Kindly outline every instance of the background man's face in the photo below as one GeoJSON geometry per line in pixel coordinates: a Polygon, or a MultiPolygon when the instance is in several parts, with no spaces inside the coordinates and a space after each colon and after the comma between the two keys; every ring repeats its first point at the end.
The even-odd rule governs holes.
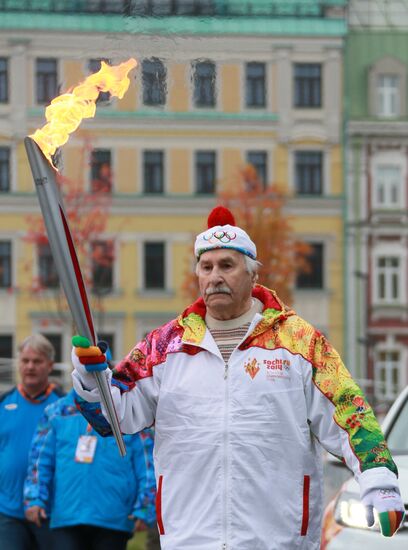
{"type": "Polygon", "coordinates": [[[230,319],[235,318],[242,314],[250,308],[251,302],[251,296],[254,280],[254,275],[247,273],[245,262],[244,255],[237,251],[229,249],[215,249],[202,254],[198,263],[197,272],[200,291],[210,315],[218,319],[230,319]]]}
{"type": "Polygon", "coordinates": [[[53,363],[43,354],[36,351],[29,347],[25,347],[20,353],[19,358],[19,370],[23,387],[26,391],[35,390],[45,388],[48,382],[48,377],[52,369],[53,363]]]}

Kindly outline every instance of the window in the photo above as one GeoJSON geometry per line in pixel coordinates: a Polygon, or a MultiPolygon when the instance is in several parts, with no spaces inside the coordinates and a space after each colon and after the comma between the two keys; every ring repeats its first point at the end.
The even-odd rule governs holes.
{"type": "Polygon", "coordinates": [[[92,151],[91,162],[91,192],[101,192],[110,193],[112,190],[111,152],[110,150],[104,149],[97,149],[92,151]]]}
{"type": "Polygon", "coordinates": [[[267,153],[264,151],[249,151],[247,154],[247,162],[252,165],[255,169],[257,173],[258,177],[264,188],[266,187],[268,181],[267,164],[267,153]]]}
{"type": "Polygon", "coordinates": [[[216,103],[215,87],[216,83],[216,67],[214,63],[210,61],[198,61],[193,64],[193,86],[194,94],[193,98],[195,107],[214,107],[216,103]]]}
{"type": "Polygon", "coordinates": [[[214,194],[215,190],[216,166],[216,156],[215,152],[209,151],[200,151],[196,153],[195,165],[196,167],[196,192],[199,194],[214,194]]]}
{"type": "Polygon", "coordinates": [[[378,98],[378,116],[383,117],[397,117],[400,113],[400,98],[399,91],[400,87],[399,78],[397,75],[386,74],[382,74],[378,76],[377,90],[378,98]]]}
{"type": "Polygon", "coordinates": [[[50,288],[59,288],[59,280],[58,275],[51,251],[49,244],[40,244],[38,247],[38,263],[39,279],[39,283],[41,287],[50,288]]]}
{"type": "Polygon", "coordinates": [[[36,102],[39,104],[48,104],[57,94],[57,61],[54,59],[37,59],[36,64],[36,102]]]}
{"type": "Polygon", "coordinates": [[[397,396],[403,387],[401,358],[398,350],[382,350],[377,353],[376,370],[376,383],[378,395],[388,400],[394,400],[397,396]]]}
{"type": "Polygon", "coordinates": [[[401,267],[401,258],[398,256],[384,256],[376,257],[375,274],[377,286],[377,302],[395,303],[400,301],[401,297],[402,272],[401,267]]]}
{"type": "Polygon", "coordinates": [[[177,15],[213,15],[215,10],[214,0],[177,0],[174,4],[174,13],[177,15]]]}
{"type": "Polygon", "coordinates": [[[144,193],[159,194],[163,193],[164,187],[164,178],[163,155],[163,151],[144,151],[143,156],[144,184],[144,193]]]}
{"type": "Polygon", "coordinates": [[[322,106],[321,73],[321,64],[307,63],[296,63],[294,66],[294,106],[302,108],[319,108],[322,106]]]}
{"type": "Polygon", "coordinates": [[[114,251],[114,245],[112,241],[94,241],[91,246],[92,262],[92,286],[94,294],[106,293],[112,290],[113,286],[113,273],[114,251]]]}
{"type": "Polygon", "coordinates": [[[401,167],[397,165],[382,165],[377,167],[375,174],[374,187],[374,206],[385,208],[402,208],[402,187],[403,183],[402,178],[401,167]]]}
{"type": "Polygon", "coordinates": [[[322,152],[316,151],[299,151],[295,153],[295,182],[297,194],[304,195],[321,195],[323,186],[322,177],[322,156],[323,158],[322,152]]]}
{"type": "Polygon", "coordinates": [[[162,16],[175,15],[188,16],[211,15],[215,14],[215,0],[139,0],[134,2],[131,9],[135,15],[154,16],[162,16]]]}
{"type": "MultiPolygon", "coordinates": [[[[88,67],[90,74],[95,73],[99,71],[101,67],[101,62],[103,61],[108,64],[110,64],[109,60],[105,58],[101,59],[97,58],[98,59],[90,59],[88,63],[88,67]]],[[[111,98],[111,94],[108,92],[100,92],[96,101],[96,103],[104,103],[109,102],[111,98]]]]}
{"type": "Polygon", "coordinates": [[[46,337],[50,342],[54,348],[55,352],[55,362],[57,363],[61,363],[63,359],[62,358],[62,335],[59,333],[43,333],[44,337],[46,337]]]}
{"type": "Polygon", "coordinates": [[[0,337],[0,387],[2,390],[10,387],[13,382],[14,372],[13,364],[11,360],[13,357],[13,336],[10,334],[1,334],[0,337]]]}
{"type": "Polygon", "coordinates": [[[301,289],[323,289],[324,279],[323,275],[324,267],[324,257],[323,259],[324,252],[323,243],[309,243],[311,247],[311,253],[307,256],[308,268],[307,272],[298,273],[296,280],[296,288],[301,289]]]}
{"type": "Polygon", "coordinates": [[[246,107],[266,107],[266,90],[265,67],[265,63],[252,62],[246,64],[246,107]]]}
{"type": "Polygon", "coordinates": [[[142,60],[142,67],[143,99],[144,104],[149,106],[164,105],[166,102],[167,87],[166,80],[166,70],[162,61],[156,58],[142,60]]]}
{"type": "Polygon", "coordinates": [[[7,288],[11,287],[11,242],[7,241],[0,241],[0,288],[7,288]]]}
{"type": "Polygon", "coordinates": [[[9,99],[8,80],[8,59],[6,58],[0,57],[0,103],[7,103],[9,99]]]}
{"type": "Polygon", "coordinates": [[[144,288],[154,290],[165,289],[165,246],[163,242],[149,242],[144,244],[144,288]]]}
{"type": "Polygon", "coordinates": [[[0,147],[0,192],[6,192],[10,191],[10,148],[6,147],[0,147]]]}
{"type": "Polygon", "coordinates": [[[1,334],[0,337],[0,358],[12,358],[13,356],[13,337],[14,336],[10,335],[1,334]]]}

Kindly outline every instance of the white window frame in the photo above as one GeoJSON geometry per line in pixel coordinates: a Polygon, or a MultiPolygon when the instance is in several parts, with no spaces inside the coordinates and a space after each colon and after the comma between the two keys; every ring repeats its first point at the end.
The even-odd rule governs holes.
{"type": "Polygon", "coordinates": [[[407,254],[402,245],[395,243],[390,243],[386,244],[382,244],[374,249],[372,261],[373,285],[373,300],[376,305],[402,305],[406,303],[406,291],[404,282],[406,279],[406,264],[407,254]],[[387,270],[387,267],[383,268],[385,279],[385,287],[386,289],[384,298],[380,296],[380,269],[378,266],[378,260],[382,258],[398,258],[399,264],[395,269],[391,266],[387,270]],[[393,277],[397,275],[398,285],[398,296],[394,299],[391,294],[392,292],[393,277]]]}
{"type": "Polygon", "coordinates": [[[406,351],[391,338],[389,337],[385,343],[382,343],[375,348],[375,382],[376,396],[388,400],[394,400],[407,383],[405,366],[407,357],[406,356],[406,351]],[[385,353],[389,355],[393,353],[399,353],[399,358],[398,362],[394,362],[391,358],[381,362],[379,357],[381,353],[385,353]],[[392,375],[395,368],[398,372],[398,386],[394,391],[393,386],[393,377],[392,375]],[[382,368],[385,370],[385,388],[380,380],[379,373],[382,368]]]}
{"type": "MultiPolygon", "coordinates": [[[[405,183],[407,175],[407,161],[404,154],[399,150],[377,154],[374,158],[372,166],[373,182],[373,187],[372,202],[373,208],[384,209],[404,209],[406,204],[406,194],[405,183]],[[399,170],[399,181],[397,185],[397,199],[395,202],[391,200],[391,193],[389,189],[384,189],[385,199],[382,203],[379,199],[380,186],[382,185],[379,172],[383,167],[392,167],[399,170]]],[[[386,182],[383,186],[388,187],[386,182]]]]}
{"type": "Polygon", "coordinates": [[[380,73],[377,78],[377,91],[378,117],[390,118],[399,117],[401,110],[400,85],[400,77],[398,74],[388,73],[380,73]]]}
{"type": "Polygon", "coordinates": [[[401,205],[402,185],[402,171],[400,165],[384,164],[382,165],[378,165],[375,172],[373,202],[375,207],[379,208],[390,209],[396,208],[401,205]],[[393,175],[392,172],[396,172],[393,175]]]}

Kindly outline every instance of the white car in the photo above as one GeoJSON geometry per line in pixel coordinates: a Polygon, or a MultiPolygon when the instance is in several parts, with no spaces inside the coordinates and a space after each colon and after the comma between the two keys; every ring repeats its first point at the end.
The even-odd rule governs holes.
{"type": "MultiPolygon", "coordinates": [[[[404,524],[394,537],[388,538],[382,536],[377,522],[372,528],[368,528],[365,517],[365,508],[360,501],[359,494],[359,486],[353,478],[345,482],[336,498],[330,501],[325,510],[323,521],[321,550],[352,550],[362,548],[369,550],[408,550],[408,516],[405,516],[404,524]]],[[[406,515],[408,512],[408,386],[400,395],[390,409],[386,416],[382,425],[385,436],[399,471],[399,481],[402,497],[405,505],[406,515]]]]}

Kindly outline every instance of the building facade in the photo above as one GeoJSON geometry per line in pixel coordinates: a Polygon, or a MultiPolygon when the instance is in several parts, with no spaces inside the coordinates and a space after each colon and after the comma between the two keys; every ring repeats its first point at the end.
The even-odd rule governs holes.
{"type": "Polygon", "coordinates": [[[408,17],[400,2],[350,2],[350,24],[346,51],[347,139],[346,169],[348,215],[346,232],[348,248],[347,269],[348,301],[348,339],[352,369],[377,404],[388,405],[408,382],[408,296],[407,292],[408,148],[407,78],[408,62],[408,17]]]}
{"type": "Polygon", "coordinates": [[[69,320],[58,313],[48,250],[25,241],[30,215],[39,211],[22,139],[44,123],[44,108],[52,98],[73,86],[99,67],[101,58],[113,64],[134,56],[138,61],[129,90],[120,102],[105,95],[99,98],[96,118],[85,121],[62,149],[62,171],[68,178],[84,180],[84,193],[92,192],[94,185],[106,185],[111,198],[107,228],[91,246],[107,247],[113,241],[115,263],[91,274],[104,306],[95,312],[96,330],[110,341],[118,358],[149,330],[173,317],[187,305],[180,288],[186,270],[189,266],[194,235],[205,227],[206,214],[215,203],[217,192],[234,185],[240,167],[249,162],[255,166],[267,186],[274,181],[289,194],[287,210],[297,234],[312,245],[311,273],[298,278],[294,292],[294,307],[327,335],[341,353],[344,349],[343,243],[342,108],[343,70],[343,43],[346,30],[345,1],[316,2],[143,1],[105,1],[61,2],[54,0],[0,4],[0,258],[1,272],[0,307],[6,314],[0,317],[1,356],[15,355],[17,342],[33,331],[42,331],[58,345],[60,361],[69,363],[71,328],[69,320]],[[42,279],[43,290],[34,294],[29,287],[33,278],[42,279]]]}

